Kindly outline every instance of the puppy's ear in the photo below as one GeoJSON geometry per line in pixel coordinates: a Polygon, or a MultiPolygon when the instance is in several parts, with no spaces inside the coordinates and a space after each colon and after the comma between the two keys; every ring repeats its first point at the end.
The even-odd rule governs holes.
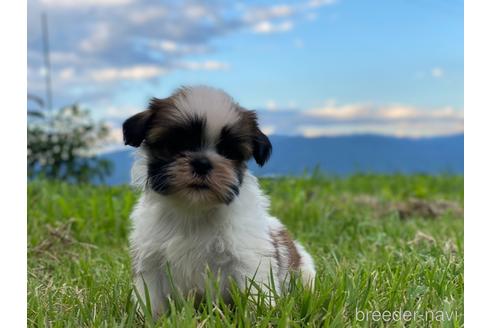
{"type": "Polygon", "coordinates": [[[253,110],[248,110],[238,105],[238,109],[241,115],[241,126],[247,129],[252,138],[253,156],[256,162],[259,166],[263,166],[268,160],[272,152],[272,146],[270,140],[259,128],[257,113],[253,110]]]}
{"type": "Polygon", "coordinates": [[[124,141],[125,145],[129,145],[135,147],[139,147],[145,138],[149,123],[152,116],[152,112],[150,109],[139,113],[127,119],[123,124],[123,133],[124,141]]]}
{"type": "Polygon", "coordinates": [[[256,134],[253,141],[253,156],[256,162],[259,166],[263,166],[269,159],[272,152],[272,146],[270,141],[268,137],[258,128],[256,128],[256,134]]]}

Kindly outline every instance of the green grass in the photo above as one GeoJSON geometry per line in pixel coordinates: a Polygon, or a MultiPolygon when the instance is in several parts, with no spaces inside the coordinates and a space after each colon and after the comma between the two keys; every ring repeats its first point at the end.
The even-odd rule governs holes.
{"type": "Polygon", "coordinates": [[[263,188],[271,198],[273,214],[279,217],[314,256],[318,271],[315,292],[304,290],[298,284],[283,297],[278,297],[276,307],[248,302],[247,296],[235,293],[236,307],[228,307],[221,303],[215,304],[210,300],[195,311],[190,301],[175,303],[168,315],[155,322],[137,313],[130,297],[132,289],[127,237],[130,226],[128,216],[138,195],[128,187],[114,187],[78,185],[38,181],[32,181],[28,186],[28,325],[40,327],[123,327],[130,326],[215,327],[258,326],[262,327],[309,326],[341,327],[345,326],[378,327],[389,326],[404,327],[463,327],[463,177],[394,176],[362,175],[345,178],[327,178],[315,175],[309,178],[288,178],[262,181],[263,188]],[[409,311],[422,316],[409,321],[357,320],[358,311],[409,311]],[[452,315],[452,320],[441,320],[440,315],[452,315]]]}

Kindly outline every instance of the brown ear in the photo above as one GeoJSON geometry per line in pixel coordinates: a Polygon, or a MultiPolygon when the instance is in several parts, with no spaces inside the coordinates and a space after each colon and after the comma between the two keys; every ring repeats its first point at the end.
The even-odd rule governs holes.
{"type": "Polygon", "coordinates": [[[125,145],[129,145],[135,147],[139,147],[145,138],[146,133],[149,125],[150,120],[152,116],[152,110],[146,110],[131,117],[126,120],[123,124],[123,133],[124,141],[125,145]]]}

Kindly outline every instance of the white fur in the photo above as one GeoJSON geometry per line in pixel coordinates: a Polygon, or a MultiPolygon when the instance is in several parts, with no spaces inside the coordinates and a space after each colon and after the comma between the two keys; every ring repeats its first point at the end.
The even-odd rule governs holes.
{"type": "MultiPolygon", "coordinates": [[[[135,282],[139,295],[145,295],[143,280],[147,286],[154,314],[159,316],[165,308],[166,298],[171,292],[165,269],[169,265],[175,285],[185,296],[192,290],[202,294],[205,290],[204,279],[207,265],[215,274],[220,270],[223,293],[227,288],[227,277],[233,277],[240,287],[245,287],[245,278],[253,278],[261,284],[269,285],[271,267],[275,283],[278,291],[287,273],[286,269],[279,268],[275,259],[275,250],[270,237],[270,231],[283,227],[280,221],[268,214],[269,201],[260,190],[256,178],[247,172],[240,190],[240,194],[231,204],[208,209],[192,208],[149,190],[144,192],[131,214],[133,225],[130,241],[134,257],[135,282]]],[[[312,283],[315,273],[313,259],[297,241],[296,246],[301,258],[301,271],[303,280],[308,284],[312,283]]]]}
{"type": "Polygon", "coordinates": [[[235,106],[234,100],[226,93],[220,90],[206,86],[197,86],[190,88],[185,88],[182,94],[179,94],[175,99],[176,106],[182,113],[195,115],[207,118],[207,140],[217,140],[222,127],[234,124],[239,118],[235,106]]]}

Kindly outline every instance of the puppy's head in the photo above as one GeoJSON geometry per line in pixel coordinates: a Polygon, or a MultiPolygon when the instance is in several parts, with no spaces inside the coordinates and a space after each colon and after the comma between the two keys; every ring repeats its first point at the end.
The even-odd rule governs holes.
{"type": "Polygon", "coordinates": [[[148,187],[163,195],[172,195],[186,202],[197,204],[228,204],[238,195],[248,159],[254,158],[258,165],[263,166],[270,156],[272,148],[268,137],[260,131],[255,112],[244,109],[234,102],[232,98],[222,91],[206,87],[191,87],[180,89],[168,98],[162,99],[152,99],[147,110],[130,117],[123,123],[123,132],[125,144],[135,147],[142,147],[147,159],[147,171],[146,182],[148,187]]]}

